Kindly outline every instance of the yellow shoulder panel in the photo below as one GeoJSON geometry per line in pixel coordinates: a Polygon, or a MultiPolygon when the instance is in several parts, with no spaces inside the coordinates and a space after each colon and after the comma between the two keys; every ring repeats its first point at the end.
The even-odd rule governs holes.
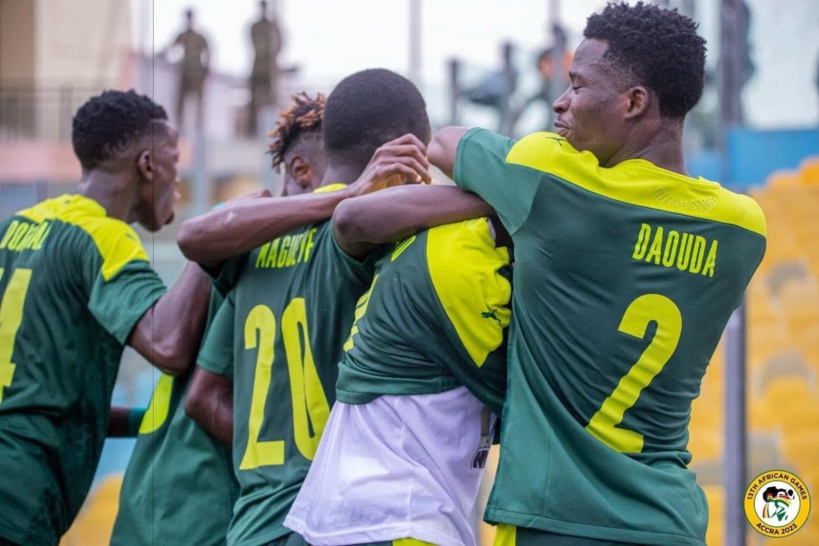
{"type": "Polygon", "coordinates": [[[503,340],[503,331],[509,324],[511,313],[509,306],[512,285],[498,271],[509,264],[509,257],[507,248],[496,248],[486,218],[481,218],[460,223],[441,226],[428,230],[427,261],[434,289],[461,341],[476,365],[481,366],[489,354],[500,346],[503,340]]]}
{"type": "Polygon", "coordinates": [[[108,217],[104,208],[95,201],[80,195],[64,195],[40,203],[32,208],[21,211],[19,215],[39,223],[45,220],[58,220],[79,227],[93,239],[103,259],[101,272],[104,279],[109,280],[127,264],[133,260],[148,261],[148,257],[136,232],[124,222],[108,217]]]}
{"type": "Polygon", "coordinates": [[[761,207],[750,197],[732,192],[723,188],[718,184],[701,178],[695,179],[662,169],[643,159],[627,160],[611,168],[601,168],[594,155],[589,152],[579,152],[559,135],[544,132],[530,135],[517,142],[510,151],[506,159],[508,163],[517,164],[551,174],[569,183],[614,200],[667,212],[691,216],[737,226],[766,237],[766,222],[761,207]]]}

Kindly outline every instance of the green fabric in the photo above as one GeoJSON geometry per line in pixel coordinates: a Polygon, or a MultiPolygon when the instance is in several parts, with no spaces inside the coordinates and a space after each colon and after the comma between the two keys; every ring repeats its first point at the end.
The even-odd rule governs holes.
{"type": "Polygon", "coordinates": [[[590,153],[578,153],[558,135],[539,133],[517,143],[486,131],[471,131],[459,143],[454,176],[458,185],[480,195],[495,207],[513,235],[515,254],[513,320],[510,328],[509,385],[502,425],[500,464],[485,519],[580,537],[638,543],[703,544],[708,516],[705,496],[686,467],[691,457],[686,450],[691,401],[698,396],[701,380],[732,311],[740,304],[744,290],[764,253],[765,237],[738,225],[704,218],[717,209],[727,218],[743,218],[742,209],[761,216],[758,207],[712,183],[691,180],[638,160],[602,170],[590,153]],[[671,233],[689,234],[688,241],[703,241],[709,249],[719,242],[713,277],[690,265],[679,269],[674,252],[684,245],[655,244],[660,227],[671,242],[671,233]],[[547,172],[552,168],[559,171],[585,173],[583,178],[567,179],[547,172]],[[644,248],[646,225],[655,232],[644,248]],[[642,443],[634,447],[633,436],[641,435],[642,443]],[[637,366],[646,348],[647,360],[637,366]]]}
{"type": "Polygon", "coordinates": [[[290,532],[290,534],[280,537],[265,544],[265,546],[310,546],[308,542],[300,535],[296,533],[290,532]]]}
{"type": "MultiPolygon", "coordinates": [[[[189,374],[181,377],[161,376],[126,470],[120,495],[120,504],[111,540],[112,546],[173,546],[181,544],[195,544],[199,546],[224,546],[233,505],[238,495],[238,485],[234,476],[230,449],[214,438],[188,417],[185,411],[185,400],[190,383],[189,374]],[[170,389],[166,388],[167,382],[172,382],[170,389]]],[[[224,299],[217,290],[212,290],[209,312],[209,325],[224,299]]]]}
{"type": "Polygon", "coordinates": [[[127,424],[126,437],[131,438],[136,438],[139,432],[139,429],[147,408],[132,408],[128,411],[127,418],[127,424]]]}
{"type": "Polygon", "coordinates": [[[241,489],[227,536],[230,545],[260,545],[290,533],[282,523],[305,477],[335,396],[334,389],[342,347],[352,322],[356,301],[370,284],[376,255],[360,262],[349,257],[334,242],[330,221],[294,231],[251,252],[241,277],[217,316],[197,362],[212,371],[229,359],[234,365],[234,467],[241,489]],[[225,346],[232,348],[232,354],[226,355],[225,346]],[[258,417],[251,421],[251,412],[258,417]]]}
{"type": "Polygon", "coordinates": [[[501,273],[508,275],[508,260],[496,255],[493,261],[486,260],[487,255],[496,253],[485,219],[437,227],[399,243],[376,264],[376,282],[359,304],[358,318],[340,368],[336,392],[339,401],[354,404],[364,404],[382,395],[432,394],[449,390],[462,384],[500,415],[506,383],[506,345],[503,341],[504,327],[494,315],[502,307],[508,312],[510,285],[501,273]],[[478,363],[473,360],[450,317],[459,313],[467,316],[469,330],[481,335],[480,326],[494,327],[497,337],[494,343],[486,336],[480,336],[487,356],[478,363]],[[440,268],[446,279],[439,279],[437,288],[430,271],[430,260],[446,259],[440,268]],[[446,299],[454,290],[467,296],[451,303],[446,299]],[[438,249],[430,248],[437,240],[449,243],[438,249]],[[435,234],[450,232],[452,236],[436,239],[435,234]],[[477,264],[478,270],[471,269],[469,264],[477,264]]]}
{"type": "Polygon", "coordinates": [[[166,291],[163,283],[150,267],[139,239],[126,223],[106,217],[104,209],[94,202],[76,195],[47,200],[0,223],[0,296],[4,299],[0,319],[0,369],[14,362],[15,368],[9,385],[0,384],[0,476],[0,537],[22,544],[55,544],[72,523],[90,488],[106,434],[111,397],[125,340],[142,315],[166,291]],[[32,273],[24,299],[19,329],[8,331],[15,311],[19,313],[10,284],[27,270],[32,273]],[[20,241],[17,246],[7,236],[10,227],[27,225],[32,234],[38,225],[50,225],[40,245],[20,241]],[[104,241],[91,236],[88,226],[104,234],[104,241]]]}

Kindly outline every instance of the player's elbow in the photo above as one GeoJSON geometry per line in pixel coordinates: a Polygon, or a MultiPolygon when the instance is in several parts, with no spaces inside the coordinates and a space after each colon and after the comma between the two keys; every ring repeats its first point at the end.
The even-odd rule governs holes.
{"type": "Polygon", "coordinates": [[[202,391],[198,389],[189,389],[189,390],[186,396],[184,409],[188,417],[189,417],[201,425],[208,422],[209,397],[202,391]]]}
{"type": "Polygon", "coordinates": [[[188,259],[192,261],[197,262],[202,259],[201,251],[207,239],[202,228],[202,220],[199,216],[185,221],[181,226],[177,239],[177,243],[183,255],[188,259]]]}
{"type": "Polygon", "coordinates": [[[348,199],[341,202],[336,208],[333,215],[333,223],[334,235],[337,241],[343,246],[347,243],[353,244],[358,242],[367,241],[368,237],[368,231],[367,208],[360,206],[360,199],[348,199]]]}
{"type": "Polygon", "coordinates": [[[427,147],[427,157],[430,163],[438,168],[446,174],[451,175],[454,169],[455,156],[458,143],[466,130],[464,127],[445,127],[436,133],[427,147]]]}
{"type": "Polygon", "coordinates": [[[157,342],[152,352],[150,360],[153,365],[165,373],[172,376],[179,376],[186,372],[190,366],[190,355],[182,354],[177,350],[175,350],[166,343],[157,342]]]}

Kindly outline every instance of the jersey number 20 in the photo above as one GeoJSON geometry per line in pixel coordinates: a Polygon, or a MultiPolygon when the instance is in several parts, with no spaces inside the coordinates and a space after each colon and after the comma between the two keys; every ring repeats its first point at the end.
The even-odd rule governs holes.
{"type": "MultiPolygon", "coordinates": [[[[330,413],[330,408],[314,362],[310,345],[304,298],[295,298],[288,304],[281,317],[282,338],[285,350],[290,382],[295,443],[300,453],[308,460],[313,459],[322,433],[330,413]],[[301,339],[305,340],[303,348],[301,339]]],[[[271,309],[264,305],[257,305],[248,314],[244,328],[245,350],[257,349],[257,356],[249,421],[247,446],[240,464],[240,470],[249,470],[262,466],[284,464],[285,440],[259,441],[271,379],[274,357],[274,346],[276,330],[276,320],[271,309]]]]}

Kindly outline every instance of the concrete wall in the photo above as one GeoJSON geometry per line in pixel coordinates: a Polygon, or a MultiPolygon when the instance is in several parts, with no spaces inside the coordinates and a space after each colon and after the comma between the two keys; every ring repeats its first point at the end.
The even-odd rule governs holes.
{"type": "Polygon", "coordinates": [[[0,82],[24,82],[33,81],[35,74],[35,2],[27,0],[0,0],[0,82]]]}

